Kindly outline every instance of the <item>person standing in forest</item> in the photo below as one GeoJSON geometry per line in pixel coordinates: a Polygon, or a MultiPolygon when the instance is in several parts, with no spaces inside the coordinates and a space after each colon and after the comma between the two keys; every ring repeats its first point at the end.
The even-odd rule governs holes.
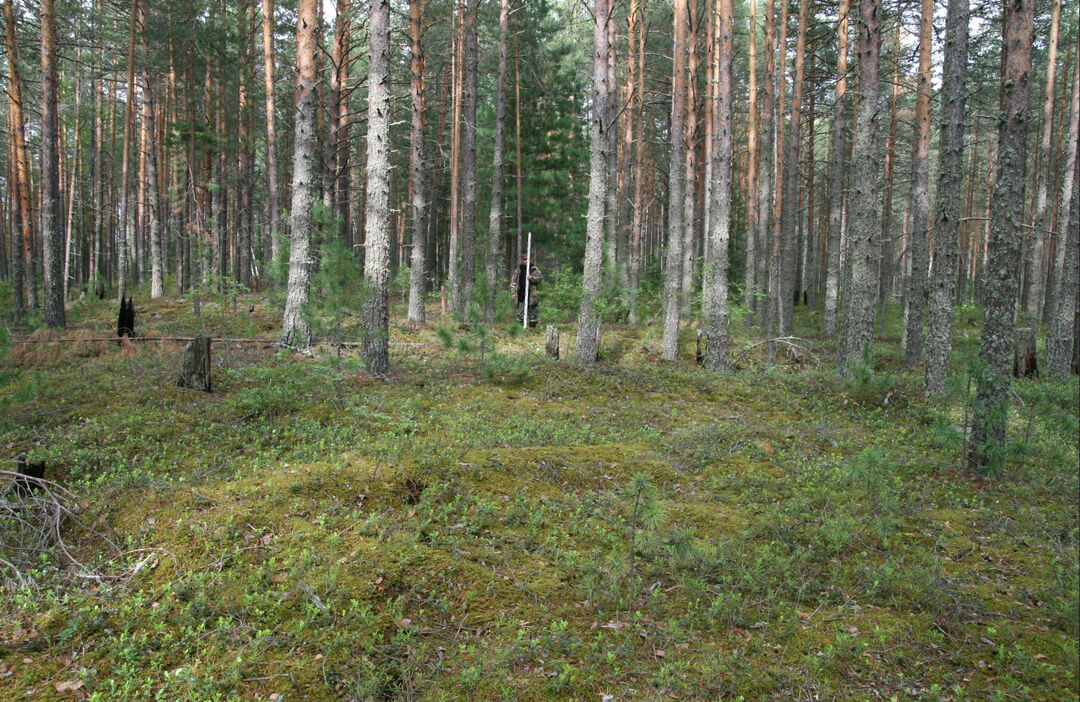
{"type": "Polygon", "coordinates": [[[528,312],[528,323],[530,327],[535,327],[538,321],[537,314],[538,301],[535,293],[538,285],[542,279],[542,274],[539,268],[535,265],[535,261],[530,261],[528,254],[523,254],[521,262],[514,272],[511,281],[511,296],[517,307],[517,320],[523,323],[527,296],[528,312]],[[526,297],[526,280],[528,280],[528,294],[526,297]]]}

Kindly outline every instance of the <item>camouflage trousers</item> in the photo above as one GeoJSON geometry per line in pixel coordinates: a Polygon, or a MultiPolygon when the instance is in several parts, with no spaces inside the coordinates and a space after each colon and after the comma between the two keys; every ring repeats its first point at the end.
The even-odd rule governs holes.
{"type": "MultiPolygon", "coordinates": [[[[529,315],[528,323],[529,327],[536,327],[538,323],[538,316],[537,314],[538,304],[534,303],[531,300],[528,307],[529,315]]],[[[517,307],[517,313],[516,318],[519,323],[524,323],[524,310],[525,306],[524,302],[518,302],[517,307]]]]}

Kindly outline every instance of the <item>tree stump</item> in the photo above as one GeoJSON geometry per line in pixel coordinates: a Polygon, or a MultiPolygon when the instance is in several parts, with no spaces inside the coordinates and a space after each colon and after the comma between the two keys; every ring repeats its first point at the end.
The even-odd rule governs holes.
{"type": "Polygon", "coordinates": [[[28,463],[25,456],[19,456],[16,460],[16,471],[19,475],[15,478],[14,483],[9,491],[18,497],[28,497],[40,489],[45,476],[45,462],[28,463]]]}
{"type": "Polygon", "coordinates": [[[560,334],[557,325],[548,325],[545,346],[545,350],[548,356],[556,359],[560,359],[560,334]]]}
{"type": "Polygon", "coordinates": [[[211,393],[211,375],[210,366],[211,362],[210,345],[210,338],[205,336],[197,336],[186,345],[183,357],[181,373],[177,383],[179,387],[189,388],[211,393]]]}
{"type": "Polygon", "coordinates": [[[135,313],[133,299],[128,299],[122,297],[118,316],[117,333],[118,337],[128,336],[130,338],[133,334],[135,326],[135,313]]]}
{"type": "Polygon", "coordinates": [[[1017,328],[1016,333],[1016,340],[1014,360],[1014,376],[1023,378],[1038,377],[1039,373],[1037,362],[1035,332],[1033,328],[1017,328]]]}
{"type": "Polygon", "coordinates": [[[702,331],[698,329],[696,336],[696,348],[695,357],[696,361],[699,365],[704,366],[706,358],[707,344],[707,339],[702,331]]]}

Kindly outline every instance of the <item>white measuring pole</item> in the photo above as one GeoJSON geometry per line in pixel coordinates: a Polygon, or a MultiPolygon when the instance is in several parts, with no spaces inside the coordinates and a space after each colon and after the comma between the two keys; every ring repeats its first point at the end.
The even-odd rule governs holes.
{"type": "Polygon", "coordinates": [[[529,282],[529,276],[531,268],[531,232],[529,232],[527,238],[525,285],[523,320],[523,329],[528,329],[528,312],[530,287],[529,282]]]}

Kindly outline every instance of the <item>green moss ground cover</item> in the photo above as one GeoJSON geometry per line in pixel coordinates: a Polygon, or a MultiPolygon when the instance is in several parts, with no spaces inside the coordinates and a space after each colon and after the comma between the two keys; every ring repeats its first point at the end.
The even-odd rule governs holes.
{"type": "MultiPolygon", "coordinates": [[[[927,402],[888,328],[876,352],[877,368],[840,381],[819,340],[813,356],[768,370],[752,352],[728,375],[705,373],[692,362],[693,329],[686,329],[686,359],[675,364],[658,361],[659,340],[647,329],[605,326],[603,361],[589,370],[543,357],[543,332],[492,331],[483,344],[444,345],[471,335],[399,325],[392,329],[393,376],[372,379],[353,356],[323,346],[310,357],[266,346],[214,347],[214,394],[177,389],[181,345],[172,343],[29,345],[12,348],[0,372],[0,444],[7,469],[17,454],[47,462],[51,476],[78,496],[78,518],[65,523],[65,541],[81,568],[57,549],[38,555],[0,553],[20,569],[5,568],[0,612],[0,699],[314,699],[697,700],[728,699],[1078,699],[1078,382],[1017,381],[1007,472],[989,478],[966,473],[962,459],[967,357],[976,331],[958,328],[955,392],[948,401],[927,402]]],[[[211,298],[197,321],[184,300],[139,304],[140,333],[274,338],[277,312],[255,296],[238,303],[211,298]]],[[[102,302],[72,310],[73,326],[109,333],[109,310],[102,302]]],[[[799,316],[799,327],[812,337],[813,316],[799,316]]]]}

